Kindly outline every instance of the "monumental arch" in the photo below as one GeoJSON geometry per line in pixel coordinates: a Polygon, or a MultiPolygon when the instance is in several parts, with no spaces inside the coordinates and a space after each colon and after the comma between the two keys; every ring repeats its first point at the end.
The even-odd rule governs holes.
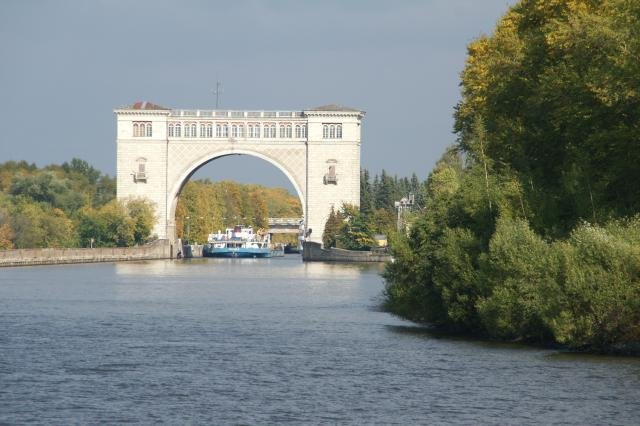
{"type": "Polygon", "coordinates": [[[329,105],[298,111],[185,110],[166,108],[147,102],[138,102],[132,105],[115,109],[117,124],[117,197],[121,200],[139,197],[147,198],[154,204],[156,221],[153,232],[160,239],[175,240],[175,208],[182,188],[197,169],[209,162],[226,155],[250,155],[267,161],[283,172],[295,188],[303,209],[305,234],[310,241],[321,242],[325,223],[332,207],[337,209],[344,203],[359,205],[360,189],[360,160],[361,126],[364,112],[336,105],[329,105]]]}

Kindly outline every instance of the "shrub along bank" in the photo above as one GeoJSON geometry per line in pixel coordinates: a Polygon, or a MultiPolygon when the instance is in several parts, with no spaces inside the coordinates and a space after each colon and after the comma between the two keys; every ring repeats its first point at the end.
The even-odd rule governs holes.
{"type": "Polygon", "coordinates": [[[640,74],[635,57],[640,56],[640,3],[621,0],[522,0],[504,15],[492,36],[479,39],[470,44],[467,64],[462,74],[462,99],[455,112],[458,143],[445,153],[428,178],[425,194],[425,208],[412,225],[407,236],[400,236],[392,245],[396,262],[386,267],[386,305],[391,311],[408,318],[499,339],[566,345],[571,348],[598,351],[640,352],[640,185],[640,133],[640,74]]]}

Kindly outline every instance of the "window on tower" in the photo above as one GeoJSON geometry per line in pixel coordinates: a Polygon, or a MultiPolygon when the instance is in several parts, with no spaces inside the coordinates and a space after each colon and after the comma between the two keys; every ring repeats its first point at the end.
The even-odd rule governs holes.
{"type": "Polygon", "coordinates": [[[136,137],[151,137],[152,135],[152,126],[151,122],[148,122],[136,121],[134,122],[133,123],[133,136],[136,137]]]}

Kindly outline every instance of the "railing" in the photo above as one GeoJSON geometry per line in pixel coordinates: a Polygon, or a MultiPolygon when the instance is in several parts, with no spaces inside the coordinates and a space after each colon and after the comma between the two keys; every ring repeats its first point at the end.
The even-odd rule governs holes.
{"type": "Polygon", "coordinates": [[[269,226],[298,226],[303,222],[303,218],[268,218],[268,222],[269,226]]]}
{"type": "Polygon", "coordinates": [[[254,118],[273,118],[277,117],[298,118],[304,117],[304,113],[301,111],[247,111],[225,110],[189,110],[177,109],[170,112],[170,117],[222,117],[243,118],[247,117],[254,118]]]}

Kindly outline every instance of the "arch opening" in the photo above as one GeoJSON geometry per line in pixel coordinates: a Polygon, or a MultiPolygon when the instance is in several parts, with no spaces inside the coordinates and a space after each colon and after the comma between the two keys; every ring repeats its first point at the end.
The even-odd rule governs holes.
{"type": "MultiPolygon", "coordinates": [[[[245,156],[261,160],[272,166],[282,174],[290,184],[295,194],[285,188],[277,188],[259,184],[255,184],[265,186],[267,193],[273,195],[273,192],[284,192],[288,197],[297,198],[299,205],[299,216],[302,221],[302,228],[306,230],[306,221],[307,215],[303,182],[299,182],[289,170],[278,161],[264,154],[251,151],[243,151],[235,149],[215,152],[204,155],[193,161],[169,184],[170,190],[167,195],[167,234],[172,240],[184,236],[185,223],[180,218],[185,218],[184,209],[184,203],[178,204],[187,184],[206,166],[215,164],[216,160],[232,156],[245,156]]],[[[229,180],[211,182],[210,185],[226,185],[225,189],[230,186],[236,185],[247,188],[248,184],[238,184],[229,180]]],[[[247,221],[247,217],[240,214],[237,218],[238,224],[250,225],[252,223],[240,223],[247,221]]],[[[223,217],[218,217],[216,223],[225,223],[229,226],[231,218],[223,217]]],[[[214,233],[221,228],[207,230],[214,233]]],[[[255,199],[249,199],[248,203],[252,203],[255,199]]],[[[218,211],[211,214],[220,214],[221,213],[218,211]]],[[[202,221],[203,217],[195,218],[202,221]]],[[[201,179],[193,182],[203,182],[201,179]]],[[[232,220],[237,220],[235,215],[232,220]]],[[[254,204],[253,208],[258,208],[254,204]]],[[[194,218],[190,218],[191,222],[194,218]]]]}

